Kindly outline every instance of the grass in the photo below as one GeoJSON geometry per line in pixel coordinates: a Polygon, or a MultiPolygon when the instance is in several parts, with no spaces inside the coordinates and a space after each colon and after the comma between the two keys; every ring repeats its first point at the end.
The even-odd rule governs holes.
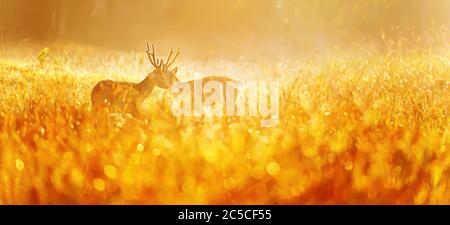
{"type": "MultiPolygon", "coordinates": [[[[137,82],[149,71],[144,53],[97,52],[86,48],[75,49],[71,46],[61,46],[42,51],[30,48],[3,50],[0,59],[0,204],[121,204],[127,203],[160,204],[327,204],[336,203],[349,204],[421,204],[450,203],[450,115],[450,90],[445,81],[450,81],[450,52],[447,46],[438,52],[416,48],[386,51],[370,51],[363,54],[338,51],[322,60],[312,59],[307,64],[297,64],[287,61],[280,64],[226,64],[231,73],[250,68],[250,73],[264,75],[261,79],[279,79],[283,81],[283,91],[280,101],[280,123],[275,128],[259,128],[259,119],[246,117],[233,121],[213,121],[176,118],[171,115],[164,90],[158,90],[147,100],[147,119],[119,118],[91,113],[89,96],[92,87],[101,79],[110,78],[137,82]]],[[[193,62],[180,65],[180,78],[190,78],[203,69],[202,64],[193,62]]]]}

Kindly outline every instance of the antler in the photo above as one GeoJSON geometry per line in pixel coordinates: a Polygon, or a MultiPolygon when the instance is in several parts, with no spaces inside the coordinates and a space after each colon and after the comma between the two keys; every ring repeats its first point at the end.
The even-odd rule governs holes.
{"type": "Polygon", "coordinates": [[[172,48],[170,53],[165,64],[163,64],[167,67],[165,68],[169,68],[175,61],[178,56],[181,52],[180,48],[179,50],[178,48],[177,52],[172,60],[171,59],[171,58],[173,54],[174,53],[173,48],[172,48]]]}
{"type": "Polygon", "coordinates": [[[170,53],[166,61],[166,63],[161,59],[156,58],[154,47],[153,43],[152,46],[152,51],[150,51],[150,48],[148,40],[146,43],[147,45],[147,53],[149,60],[154,67],[158,69],[159,67],[159,69],[163,67],[168,68],[173,64],[181,52],[181,51],[179,48],[173,58],[172,57],[174,53],[173,48],[172,48],[170,53]]]}
{"type": "Polygon", "coordinates": [[[152,43],[152,52],[150,52],[149,42],[148,41],[146,42],[147,46],[147,52],[146,50],[149,60],[151,63],[155,68],[160,68],[163,64],[161,63],[163,63],[161,59],[157,59],[155,53],[154,46],[152,43]]]}

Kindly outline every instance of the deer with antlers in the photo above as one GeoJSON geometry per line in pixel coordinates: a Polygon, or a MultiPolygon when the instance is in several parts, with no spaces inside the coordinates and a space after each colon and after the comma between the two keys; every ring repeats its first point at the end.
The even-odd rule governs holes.
{"type": "Polygon", "coordinates": [[[150,52],[150,47],[147,40],[147,54],[150,62],[155,69],[150,73],[140,83],[124,82],[120,82],[109,80],[104,80],[97,83],[92,90],[91,97],[92,109],[95,111],[102,110],[106,110],[109,112],[116,112],[129,113],[136,116],[140,114],[142,102],[149,96],[155,87],[166,89],[170,88],[171,84],[179,80],[176,78],[177,68],[172,69],[170,68],[181,52],[179,49],[176,53],[172,49],[166,61],[156,58],[154,47],[152,43],[152,49],[150,52]]]}

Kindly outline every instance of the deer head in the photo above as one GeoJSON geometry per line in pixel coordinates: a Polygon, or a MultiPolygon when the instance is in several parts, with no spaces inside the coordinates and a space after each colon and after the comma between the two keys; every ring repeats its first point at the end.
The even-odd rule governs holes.
{"type": "Polygon", "coordinates": [[[161,59],[157,58],[155,54],[154,45],[152,44],[152,48],[150,52],[150,46],[147,40],[147,53],[150,63],[153,65],[154,69],[148,76],[152,79],[156,86],[166,89],[170,88],[172,84],[178,81],[178,79],[176,76],[177,70],[177,66],[173,69],[170,68],[177,58],[181,52],[179,48],[176,53],[171,49],[169,56],[165,62],[161,59]]]}

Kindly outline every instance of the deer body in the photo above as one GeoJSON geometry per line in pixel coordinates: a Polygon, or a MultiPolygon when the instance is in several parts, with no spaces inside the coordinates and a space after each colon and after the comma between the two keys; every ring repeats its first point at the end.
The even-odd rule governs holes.
{"type": "Polygon", "coordinates": [[[225,103],[235,105],[237,102],[239,83],[229,77],[219,76],[209,76],[203,78],[185,81],[178,81],[171,89],[175,96],[172,104],[172,112],[178,115],[180,114],[179,107],[182,107],[182,115],[192,115],[191,113],[198,115],[202,115],[203,110],[210,112],[213,109],[208,107],[204,108],[204,104],[211,106],[216,110],[223,107],[225,103]]]}
{"type": "Polygon", "coordinates": [[[206,82],[212,81],[216,81],[220,83],[225,86],[226,82],[231,81],[235,81],[235,80],[228,77],[220,76],[206,76],[208,77],[203,77],[203,78],[186,81],[183,83],[188,83],[192,90],[194,87],[194,83],[197,82],[201,81],[203,86],[206,82]]]}
{"type": "Polygon", "coordinates": [[[137,111],[136,104],[136,98],[139,94],[135,87],[136,86],[134,83],[122,82],[116,82],[109,80],[104,80],[96,84],[93,89],[91,95],[92,109],[97,110],[104,108],[108,108],[112,112],[120,111],[129,112],[133,112],[137,111]],[[118,110],[122,108],[124,110],[118,110]]]}
{"type": "Polygon", "coordinates": [[[158,86],[163,88],[167,88],[165,84],[158,80],[158,75],[150,73],[144,80],[139,83],[123,82],[119,82],[108,80],[101,81],[95,85],[92,91],[91,96],[92,108],[95,110],[104,109],[108,109],[109,112],[122,112],[136,115],[140,113],[140,107],[142,102],[150,95],[154,88],[158,86]]]}
{"type": "Polygon", "coordinates": [[[227,83],[227,82],[231,82],[235,81],[235,80],[228,77],[220,76],[209,76],[201,78],[192,80],[182,81],[178,80],[178,78],[175,78],[175,81],[183,85],[183,84],[187,84],[189,87],[192,93],[198,84],[201,83],[201,85],[202,93],[206,83],[212,81],[219,82],[222,87],[225,87],[227,83]]]}

